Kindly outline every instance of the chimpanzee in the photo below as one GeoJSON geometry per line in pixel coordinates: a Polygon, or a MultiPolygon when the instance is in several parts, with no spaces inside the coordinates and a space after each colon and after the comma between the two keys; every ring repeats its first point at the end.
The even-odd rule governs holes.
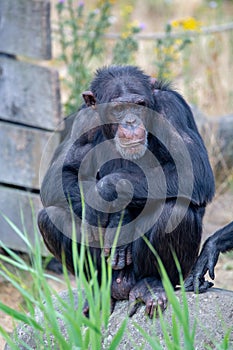
{"type": "Polygon", "coordinates": [[[129,316],[135,313],[140,302],[146,303],[146,312],[151,318],[159,306],[163,311],[166,307],[167,300],[163,287],[157,260],[150,248],[148,242],[153,246],[163,263],[173,286],[179,284],[179,275],[174,258],[174,254],[178,259],[184,279],[188,275],[198,255],[202,231],[202,221],[207,203],[211,201],[215,190],[213,174],[209,162],[207,152],[197,128],[190,108],[181,95],[167,83],[153,79],[135,66],[110,66],[98,70],[89,90],[82,93],[85,103],[74,118],[73,125],[67,137],[56,151],[42,184],[41,196],[44,207],[38,215],[38,222],[41,233],[49,250],[60,260],[64,250],[68,270],[74,271],[72,255],[72,217],[76,224],[77,245],[87,242],[101,281],[101,255],[105,255],[107,261],[114,244],[116,249],[112,259],[112,302],[121,299],[129,299],[129,316]]]}
{"type": "Polygon", "coordinates": [[[209,275],[213,281],[215,277],[214,268],[217,262],[220,253],[224,253],[228,251],[233,249],[233,222],[232,222],[217,231],[205,241],[199,257],[198,257],[197,261],[192,269],[191,273],[185,281],[185,285],[186,291],[193,291],[197,293],[201,293],[207,291],[207,289],[214,285],[213,283],[205,280],[204,276],[209,270],[209,275]]]}

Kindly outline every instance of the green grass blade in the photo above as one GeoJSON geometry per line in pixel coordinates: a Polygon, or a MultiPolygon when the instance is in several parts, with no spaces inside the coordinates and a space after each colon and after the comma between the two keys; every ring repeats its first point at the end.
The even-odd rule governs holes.
{"type": "Polygon", "coordinates": [[[143,337],[148,343],[152,348],[154,350],[161,350],[163,349],[160,344],[159,340],[154,337],[153,337],[144,330],[139,324],[135,323],[134,324],[135,328],[141,333],[143,337]]]}
{"type": "Polygon", "coordinates": [[[40,331],[43,331],[43,329],[35,320],[28,316],[20,312],[9,307],[1,302],[0,303],[0,310],[7,314],[8,315],[13,317],[13,318],[23,322],[34,327],[36,329],[40,331]]]}
{"type": "Polygon", "coordinates": [[[8,344],[8,346],[9,346],[11,350],[19,350],[18,345],[16,345],[14,341],[13,341],[11,337],[4,328],[0,326],[0,333],[4,338],[6,340],[6,344],[8,344]]]}
{"type": "Polygon", "coordinates": [[[27,238],[15,224],[3,213],[1,211],[0,214],[9,225],[15,232],[24,242],[29,249],[30,250],[32,250],[32,246],[30,242],[27,238]]]}

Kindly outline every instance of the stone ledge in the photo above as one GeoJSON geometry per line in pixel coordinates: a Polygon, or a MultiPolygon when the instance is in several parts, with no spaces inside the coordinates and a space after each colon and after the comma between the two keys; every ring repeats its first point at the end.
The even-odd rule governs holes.
{"type": "MultiPolygon", "coordinates": [[[[187,298],[189,307],[190,323],[191,328],[196,320],[195,346],[195,350],[202,350],[206,344],[212,349],[216,349],[215,344],[222,341],[226,333],[230,328],[229,343],[233,349],[233,291],[229,291],[215,288],[211,288],[206,294],[195,295],[194,293],[187,293],[187,298]]],[[[144,315],[144,306],[142,306],[134,316],[128,321],[127,330],[118,348],[120,350],[128,349],[135,350],[135,345],[142,346],[146,350],[152,349],[149,345],[135,328],[134,323],[137,323],[151,336],[156,334],[160,342],[161,347],[166,349],[159,319],[151,320],[144,315]]],[[[103,345],[103,349],[108,349],[108,345],[124,320],[127,316],[128,301],[117,302],[115,310],[111,316],[109,323],[108,334],[103,345]]],[[[35,340],[35,336],[31,327],[24,325],[20,325],[17,329],[17,336],[22,340],[32,349],[38,349],[35,340]]],[[[164,319],[170,326],[172,308],[168,305],[168,309],[164,313],[164,319]]],[[[67,340],[67,331],[63,321],[59,319],[58,321],[62,334],[67,340]]],[[[64,291],[59,294],[65,302],[69,302],[69,296],[68,291],[64,291]]],[[[40,312],[36,312],[36,318],[39,323],[43,325],[43,317],[40,312]]],[[[77,292],[74,288],[73,292],[76,306],[78,302],[77,292]]],[[[55,299],[54,304],[55,309],[59,312],[60,308],[55,299]]],[[[176,295],[181,301],[181,294],[177,290],[176,295]]],[[[18,349],[23,350],[27,348],[18,344],[18,349]]],[[[11,350],[10,346],[6,345],[4,350],[11,350]]]]}

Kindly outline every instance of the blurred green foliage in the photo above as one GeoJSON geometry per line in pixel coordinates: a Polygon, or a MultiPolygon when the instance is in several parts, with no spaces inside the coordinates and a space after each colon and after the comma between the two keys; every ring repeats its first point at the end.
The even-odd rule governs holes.
{"type": "Polygon", "coordinates": [[[231,2],[218,1],[214,2],[198,2],[195,6],[191,3],[185,7],[189,14],[180,18],[180,8],[185,2],[184,0],[179,4],[173,1],[157,1],[153,2],[149,0],[142,4],[131,0],[126,1],[104,0],[87,1],[78,3],[74,0],[58,0],[57,4],[58,16],[58,35],[55,42],[56,47],[60,46],[61,78],[63,103],[65,116],[77,110],[82,101],[81,94],[87,89],[96,68],[104,65],[115,64],[135,64],[140,66],[149,74],[156,77],[174,81],[176,87],[182,91],[189,102],[198,106],[206,115],[228,114],[232,112],[233,100],[232,83],[231,85],[233,45],[232,35],[233,31],[225,30],[218,30],[217,26],[232,21],[230,14],[233,7],[231,2]],[[135,17],[144,19],[148,30],[157,33],[160,27],[164,28],[163,32],[155,39],[144,40],[136,35],[144,29],[144,24],[135,21],[135,17]],[[204,26],[213,24],[217,28],[216,32],[209,33],[202,31],[204,26]]]}
{"type": "MultiPolygon", "coordinates": [[[[107,49],[104,36],[112,25],[111,19],[114,0],[97,1],[93,10],[86,10],[83,1],[78,4],[72,0],[61,0],[57,3],[58,19],[58,36],[61,49],[60,59],[66,66],[67,71],[63,81],[66,87],[68,96],[64,106],[64,110],[65,114],[69,114],[75,111],[81,102],[81,94],[87,87],[92,75],[91,67],[96,64],[101,62],[107,49]]],[[[130,21],[131,14],[133,7],[127,5],[125,8],[124,23],[121,36],[116,42],[112,50],[112,63],[117,64],[126,64],[134,62],[134,55],[138,48],[138,44],[133,35],[139,33],[142,28],[136,23],[130,21]]]]}

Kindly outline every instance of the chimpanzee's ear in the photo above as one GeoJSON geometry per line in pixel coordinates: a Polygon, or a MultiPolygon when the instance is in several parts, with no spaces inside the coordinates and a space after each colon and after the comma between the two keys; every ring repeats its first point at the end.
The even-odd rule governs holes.
{"type": "Polygon", "coordinates": [[[92,91],[84,91],[82,94],[83,98],[85,102],[88,107],[93,106],[93,108],[96,104],[96,100],[94,94],[93,95],[92,91]]]}
{"type": "Polygon", "coordinates": [[[154,77],[150,77],[150,82],[152,89],[154,88],[156,83],[157,83],[158,80],[154,77]]]}

